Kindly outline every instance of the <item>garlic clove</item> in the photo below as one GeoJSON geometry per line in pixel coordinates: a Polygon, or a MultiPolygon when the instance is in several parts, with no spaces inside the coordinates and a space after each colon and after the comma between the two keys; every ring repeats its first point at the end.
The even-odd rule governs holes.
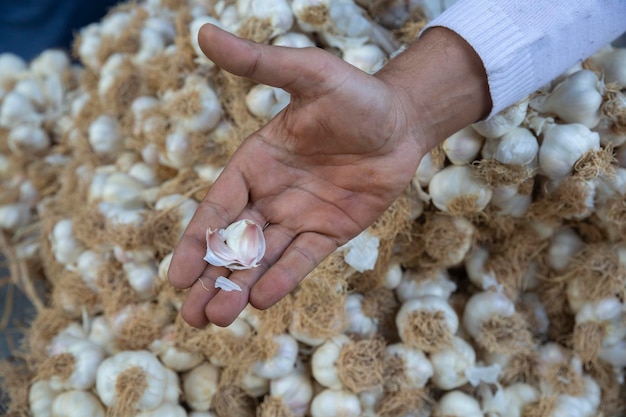
{"type": "Polygon", "coordinates": [[[207,251],[204,260],[215,266],[223,266],[233,270],[239,270],[250,269],[258,266],[265,253],[265,240],[262,228],[252,220],[243,219],[230,225],[225,229],[213,230],[209,228],[206,233],[207,251]]]}

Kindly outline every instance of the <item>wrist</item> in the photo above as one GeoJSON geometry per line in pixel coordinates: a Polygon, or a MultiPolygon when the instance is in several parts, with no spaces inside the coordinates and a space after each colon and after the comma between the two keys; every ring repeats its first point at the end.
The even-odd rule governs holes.
{"type": "Polygon", "coordinates": [[[414,131],[419,133],[415,138],[426,152],[460,129],[487,116],[491,108],[491,100],[486,72],[480,58],[469,44],[462,38],[451,30],[439,26],[429,29],[402,53],[393,59],[375,75],[402,96],[410,124],[416,124],[414,131]]]}

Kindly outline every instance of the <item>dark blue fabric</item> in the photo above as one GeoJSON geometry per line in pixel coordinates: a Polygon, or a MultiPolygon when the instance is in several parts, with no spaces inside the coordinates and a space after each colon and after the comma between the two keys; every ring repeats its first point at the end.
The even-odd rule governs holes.
{"type": "Polygon", "coordinates": [[[109,8],[119,2],[119,0],[0,0],[0,53],[7,52],[12,52],[19,55],[25,59],[30,60],[42,51],[51,48],[60,48],[68,50],[77,31],[88,24],[99,20],[105,15],[109,8]]]}

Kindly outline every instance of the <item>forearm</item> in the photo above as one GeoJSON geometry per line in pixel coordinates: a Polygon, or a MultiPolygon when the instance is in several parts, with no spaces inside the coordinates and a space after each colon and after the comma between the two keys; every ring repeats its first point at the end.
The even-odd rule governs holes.
{"type": "Polygon", "coordinates": [[[428,30],[404,52],[392,60],[375,75],[398,90],[398,94],[406,95],[410,104],[409,115],[415,123],[419,124],[423,135],[417,138],[426,149],[430,149],[458,130],[487,116],[491,108],[491,101],[486,72],[480,59],[474,50],[457,34],[445,28],[436,27],[428,30]]]}

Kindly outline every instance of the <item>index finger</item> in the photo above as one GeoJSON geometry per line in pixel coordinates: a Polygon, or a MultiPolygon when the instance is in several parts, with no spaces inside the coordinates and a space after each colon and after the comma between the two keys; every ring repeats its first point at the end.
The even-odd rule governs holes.
{"type": "Polygon", "coordinates": [[[201,202],[174,251],[168,272],[168,278],[171,284],[178,288],[188,288],[194,284],[207,265],[203,258],[206,253],[206,232],[208,228],[219,229],[227,227],[241,213],[248,203],[248,187],[242,174],[233,166],[227,165],[201,202]]]}

